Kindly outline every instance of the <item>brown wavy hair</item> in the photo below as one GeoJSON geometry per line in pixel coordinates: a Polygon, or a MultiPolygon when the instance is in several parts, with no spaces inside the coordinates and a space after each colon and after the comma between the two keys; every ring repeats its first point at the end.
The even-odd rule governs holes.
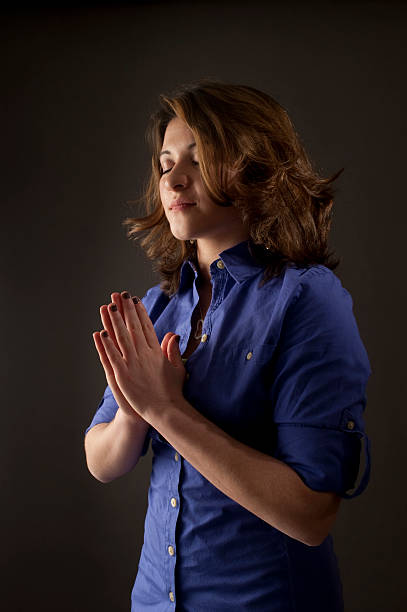
{"type": "Polygon", "coordinates": [[[327,179],[318,175],[304,149],[285,109],[269,95],[252,87],[205,79],[182,86],[172,94],[160,96],[160,108],[151,116],[147,131],[147,137],[152,150],[152,169],[144,194],[139,201],[144,202],[146,215],[124,220],[130,238],[142,237],[141,244],[162,279],[161,288],[168,295],[175,293],[179,287],[180,270],[184,259],[196,256],[196,245],[176,239],[172,234],[159,196],[159,184],[162,173],[159,157],[167,125],[175,116],[186,122],[195,137],[203,183],[209,196],[219,206],[234,206],[249,229],[249,244],[253,257],[264,265],[263,283],[282,272],[286,265],[306,266],[320,263],[333,270],[340,263],[328,249],[328,240],[333,202],[333,189],[331,184],[344,169],[327,179]]]}

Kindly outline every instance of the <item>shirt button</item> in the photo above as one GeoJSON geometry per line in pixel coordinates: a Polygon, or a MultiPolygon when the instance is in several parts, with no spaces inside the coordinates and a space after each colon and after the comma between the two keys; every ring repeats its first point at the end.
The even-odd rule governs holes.
{"type": "Polygon", "coordinates": [[[190,374],[188,371],[186,374],[186,380],[189,380],[190,378],[190,374]]]}
{"type": "Polygon", "coordinates": [[[351,420],[349,422],[348,420],[347,427],[349,430],[353,430],[355,426],[355,422],[351,420]]]}
{"type": "Polygon", "coordinates": [[[253,354],[253,353],[249,351],[246,356],[246,360],[250,360],[252,358],[253,354]]]}
{"type": "Polygon", "coordinates": [[[169,598],[172,603],[173,601],[174,603],[175,599],[174,595],[172,591],[170,591],[169,594],[169,598]]]}
{"type": "Polygon", "coordinates": [[[201,338],[201,342],[203,343],[207,341],[208,337],[207,334],[203,334],[201,338]]]}
{"type": "Polygon", "coordinates": [[[177,461],[179,461],[179,455],[177,451],[174,456],[174,460],[177,461]]]}
{"type": "Polygon", "coordinates": [[[175,508],[177,506],[177,502],[176,498],[172,497],[170,502],[172,507],[175,508]]]}
{"type": "Polygon", "coordinates": [[[174,548],[172,547],[174,546],[169,545],[168,548],[168,552],[170,556],[174,556],[175,552],[174,548]]]}
{"type": "Polygon", "coordinates": [[[219,269],[224,269],[225,266],[222,260],[218,260],[217,263],[218,270],[219,269]]]}

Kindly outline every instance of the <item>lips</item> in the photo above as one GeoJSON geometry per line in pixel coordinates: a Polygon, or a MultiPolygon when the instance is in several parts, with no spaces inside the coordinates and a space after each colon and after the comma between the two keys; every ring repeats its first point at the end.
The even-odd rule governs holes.
{"type": "Polygon", "coordinates": [[[196,203],[183,200],[178,199],[180,200],[176,200],[170,205],[169,209],[172,210],[180,210],[184,209],[189,208],[196,205],[196,203]]]}

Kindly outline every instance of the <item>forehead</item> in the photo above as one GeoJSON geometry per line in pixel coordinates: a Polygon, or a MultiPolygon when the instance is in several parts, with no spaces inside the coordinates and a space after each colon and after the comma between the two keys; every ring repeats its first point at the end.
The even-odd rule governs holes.
{"type": "Polygon", "coordinates": [[[168,124],[164,136],[163,145],[163,149],[168,149],[186,146],[193,144],[195,140],[192,132],[185,122],[176,116],[168,124]]]}

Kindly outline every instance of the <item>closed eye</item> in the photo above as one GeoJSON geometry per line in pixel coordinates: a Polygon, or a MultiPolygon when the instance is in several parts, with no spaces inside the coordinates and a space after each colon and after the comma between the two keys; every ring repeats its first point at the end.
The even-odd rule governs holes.
{"type": "MultiPolygon", "coordinates": [[[[161,175],[163,175],[168,173],[175,167],[173,166],[165,170],[161,168],[161,175]]],[[[197,166],[199,166],[199,162],[195,160],[191,160],[192,165],[197,166]]]]}

